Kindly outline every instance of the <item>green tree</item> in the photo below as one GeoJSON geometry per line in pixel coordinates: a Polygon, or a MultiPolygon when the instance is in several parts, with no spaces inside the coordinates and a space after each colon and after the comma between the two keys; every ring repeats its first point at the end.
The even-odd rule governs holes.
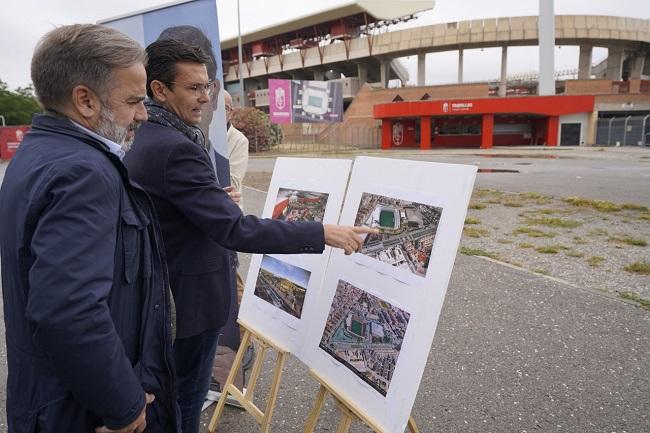
{"type": "Polygon", "coordinates": [[[34,89],[31,84],[25,87],[20,87],[13,91],[9,90],[7,84],[0,79],[0,115],[4,116],[7,125],[20,125],[31,124],[32,114],[41,112],[42,110],[37,101],[34,94],[34,89]]]}

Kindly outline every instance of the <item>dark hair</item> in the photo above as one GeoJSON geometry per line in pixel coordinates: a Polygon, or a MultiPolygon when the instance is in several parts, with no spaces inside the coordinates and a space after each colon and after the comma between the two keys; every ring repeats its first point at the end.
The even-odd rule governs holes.
{"type": "Polygon", "coordinates": [[[216,75],[218,69],[212,44],[209,38],[199,28],[188,25],[182,25],[166,28],[160,35],[158,40],[171,39],[199,48],[209,57],[210,61],[206,65],[209,78],[212,80],[216,79],[216,75]]]}
{"type": "Polygon", "coordinates": [[[85,85],[95,91],[102,100],[106,99],[113,83],[113,70],[121,68],[128,68],[138,63],[146,64],[146,55],[144,49],[134,40],[116,30],[105,26],[92,24],[76,24],[59,27],[47,33],[37,44],[31,63],[31,76],[35,91],[41,105],[46,109],[61,111],[70,101],[72,88],[79,85],[85,85]]]}
{"type": "Polygon", "coordinates": [[[146,49],[148,58],[148,62],[146,70],[147,74],[147,93],[149,97],[153,96],[151,88],[151,82],[155,80],[159,81],[172,88],[177,72],[176,64],[184,62],[207,65],[211,60],[205,55],[201,49],[173,39],[164,39],[152,43],[146,49]]]}

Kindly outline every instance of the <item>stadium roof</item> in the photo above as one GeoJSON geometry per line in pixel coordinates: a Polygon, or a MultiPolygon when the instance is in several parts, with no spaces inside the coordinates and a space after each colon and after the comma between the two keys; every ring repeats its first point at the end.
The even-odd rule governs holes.
{"type": "MultiPolygon", "coordinates": [[[[365,13],[378,20],[392,20],[434,8],[435,0],[354,0],[322,11],[256,30],[252,32],[242,35],[242,44],[246,44],[308,27],[354,15],[365,13]]],[[[221,41],[221,50],[237,47],[237,36],[221,41]]]]}

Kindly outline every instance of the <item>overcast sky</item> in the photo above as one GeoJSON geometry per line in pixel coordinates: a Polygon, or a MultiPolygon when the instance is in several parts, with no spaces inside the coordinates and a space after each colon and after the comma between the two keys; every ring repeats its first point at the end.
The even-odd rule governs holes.
{"type": "MultiPolygon", "coordinates": [[[[39,38],[48,31],[58,25],[93,22],[123,14],[168,3],[166,0],[114,0],[101,2],[84,0],[0,0],[1,7],[0,22],[0,79],[8,83],[10,88],[27,85],[30,81],[29,66],[33,49],[39,38]]],[[[537,15],[538,0],[437,0],[434,10],[422,14],[412,25],[424,25],[454,21],[493,17],[537,15]]],[[[339,4],[347,3],[349,0],[240,0],[241,10],[241,24],[243,33],[282,22],[339,4]]],[[[649,0],[555,0],[555,14],[585,14],[626,16],[650,19],[649,0]]],[[[471,81],[491,79],[499,76],[500,66],[500,49],[468,50],[465,55],[465,81],[471,81]]],[[[427,55],[427,84],[436,84],[455,81],[457,74],[457,52],[427,55]]],[[[536,48],[510,48],[508,57],[509,73],[518,73],[538,70],[536,48]]],[[[225,39],[235,36],[237,32],[236,0],[217,0],[221,37],[225,39]]],[[[556,48],[556,69],[568,69],[577,67],[578,55],[577,47],[556,48]]],[[[415,59],[406,58],[405,62],[410,72],[411,82],[415,82],[415,59]]],[[[606,50],[594,50],[594,63],[607,56],[606,50]]]]}

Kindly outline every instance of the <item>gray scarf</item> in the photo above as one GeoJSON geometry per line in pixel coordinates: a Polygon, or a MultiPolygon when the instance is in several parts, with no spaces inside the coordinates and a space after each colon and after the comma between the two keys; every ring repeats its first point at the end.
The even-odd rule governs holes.
{"type": "Polygon", "coordinates": [[[177,130],[183,134],[193,142],[199,145],[207,152],[206,141],[201,129],[193,125],[189,125],[183,121],[175,114],[171,112],[163,106],[159,104],[151,98],[147,98],[144,103],[148,113],[148,120],[161,125],[171,127],[177,130]]]}

